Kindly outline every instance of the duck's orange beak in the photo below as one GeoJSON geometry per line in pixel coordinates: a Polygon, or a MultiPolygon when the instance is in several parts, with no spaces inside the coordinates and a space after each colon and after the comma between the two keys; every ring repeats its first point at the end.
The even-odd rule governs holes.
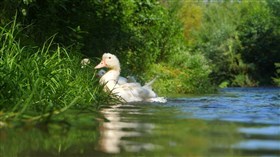
{"type": "Polygon", "coordinates": [[[105,60],[102,60],[95,68],[95,69],[99,69],[105,67],[106,67],[106,63],[105,60]]]}

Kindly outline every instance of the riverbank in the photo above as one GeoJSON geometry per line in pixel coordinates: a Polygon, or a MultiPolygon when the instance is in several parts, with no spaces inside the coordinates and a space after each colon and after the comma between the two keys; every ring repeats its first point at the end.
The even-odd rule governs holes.
{"type": "Polygon", "coordinates": [[[102,106],[118,102],[105,93],[102,89],[91,68],[86,68],[82,69],[80,64],[81,56],[64,48],[57,44],[53,43],[54,36],[46,41],[42,47],[23,45],[20,42],[15,36],[21,30],[17,28],[17,24],[15,21],[1,28],[0,37],[0,53],[1,57],[0,64],[0,85],[1,89],[0,96],[0,121],[3,123],[12,120],[26,121],[30,122],[45,121],[51,120],[55,116],[69,109],[86,110],[97,110],[102,106]]]}

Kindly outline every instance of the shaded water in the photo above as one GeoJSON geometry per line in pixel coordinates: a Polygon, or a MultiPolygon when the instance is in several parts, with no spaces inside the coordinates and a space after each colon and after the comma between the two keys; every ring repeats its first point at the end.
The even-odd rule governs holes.
{"type": "Polygon", "coordinates": [[[0,130],[0,155],[4,157],[17,156],[63,156],[67,157],[72,156],[102,156],[106,157],[115,156],[164,156],[170,157],[185,156],[280,156],[280,88],[229,88],[222,90],[219,94],[196,96],[190,96],[183,98],[172,98],[165,104],[141,103],[117,105],[102,109],[100,115],[94,116],[97,113],[70,113],[60,116],[59,120],[45,125],[33,127],[24,127],[0,130]]]}

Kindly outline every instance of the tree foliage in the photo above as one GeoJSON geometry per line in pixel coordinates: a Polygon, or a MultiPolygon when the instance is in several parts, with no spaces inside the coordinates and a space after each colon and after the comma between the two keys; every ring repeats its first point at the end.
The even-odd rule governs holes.
{"type": "Polygon", "coordinates": [[[155,0],[148,0],[144,1],[140,0],[131,1],[121,0],[117,1],[113,0],[102,1],[98,0],[63,0],[59,1],[55,0],[32,0],[28,1],[24,0],[14,0],[12,4],[7,1],[3,1],[3,9],[5,13],[5,17],[12,17],[16,10],[20,16],[18,20],[23,26],[28,26],[24,34],[27,38],[24,40],[39,45],[51,36],[57,34],[55,41],[66,46],[74,46],[80,50],[87,56],[100,56],[105,52],[110,52],[118,54],[123,60],[123,65],[131,68],[133,72],[142,70],[152,63],[157,61],[161,61],[166,59],[170,53],[174,53],[174,49],[180,45],[178,43],[180,36],[178,32],[182,31],[180,25],[172,18],[167,9],[163,7],[160,3],[155,0]]]}
{"type": "MultiPolygon", "coordinates": [[[[272,84],[272,77],[274,77],[275,69],[274,63],[278,63],[280,59],[279,46],[279,23],[279,13],[276,11],[279,6],[279,1],[271,1],[242,1],[214,2],[210,3],[200,2],[195,2],[189,5],[190,2],[184,2],[189,7],[182,7],[191,10],[198,8],[197,10],[203,10],[202,18],[196,23],[201,23],[198,27],[197,24],[193,24],[190,34],[186,39],[193,42],[189,46],[193,52],[200,51],[209,59],[213,67],[211,75],[214,83],[233,86],[252,86],[272,84]]],[[[197,14],[192,17],[199,17],[201,13],[193,12],[197,14]]],[[[184,15],[182,22],[189,18],[184,15]]]]}

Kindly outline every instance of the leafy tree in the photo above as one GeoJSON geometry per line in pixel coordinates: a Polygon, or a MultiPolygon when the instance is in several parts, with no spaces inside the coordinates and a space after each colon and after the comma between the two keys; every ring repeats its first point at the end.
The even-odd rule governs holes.
{"type": "Polygon", "coordinates": [[[122,60],[123,65],[130,68],[133,73],[140,71],[148,67],[151,63],[166,60],[170,54],[174,52],[182,40],[181,31],[181,26],[176,19],[172,18],[173,15],[156,0],[149,0],[145,1],[139,0],[132,1],[122,0],[117,1],[113,0],[102,1],[98,0],[42,0],[13,0],[13,4],[6,0],[2,2],[3,6],[3,15],[8,19],[17,11],[19,15],[18,22],[26,28],[21,39],[28,44],[42,45],[51,35],[56,34],[55,42],[67,46],[71,46],[88,56],[99,57],[105,52],[109,52],[116,53],[122,60]]]}
{"type": "MultiPolygon", "coordinates": [[[[279,16],[278,10],[280,1],[271,1],[243,1],[239,2],[235,1],[220,2],[194,3],[204,10],[199,26],[193,25],[191,30],[187,39],[193,41],[188,43],[190,48],[193,52],[202,52],[211,62],[213,69],[211,75],[213,82],[218,84],[223,83],[223,87],[226,83],[231,86],[254,86],[258,85],[271,84],[271,77],[273,77],[275,73],[274,63],[278,63],[280,58],[279,47],[279,16]]],[[[191,10],[189,6],[184,8],[191,10]]]]}
{"type": "MultiPolygon", "coordinates": [[[[240,39],[242,42],[243,47],[242,52],[242,56],[245,62],[256,65],[256,67],[251,75],[258,80],[259,80],[261,85],[267,84],[271,84],[271,78],[274,74],[276,70],[274,64],[275,63],[280,61],[280,55],[279,51],[280,47],[279,45],[280,41],[279,26],[279,22],[275,21],[275,17],[272,13],[271,9],[268,6],[266,2],[263,1],[259,2],[249,2],[245,3],[241,11],[243,12],[242,19],[241,23],[238,29],[240,35],[240,39]]],[[[273,6],[275,4],[270,4],[273,6]]]]}

